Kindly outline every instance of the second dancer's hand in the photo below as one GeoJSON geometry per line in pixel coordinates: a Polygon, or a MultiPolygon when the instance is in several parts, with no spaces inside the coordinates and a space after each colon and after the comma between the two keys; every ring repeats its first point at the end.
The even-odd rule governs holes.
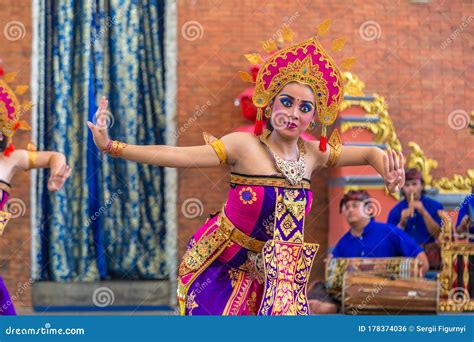
{"type": "Polygon", "coordinates": [[[108,129],[107,124],[107,115],[108,101],[105,96],[103,96],[99,105],[99,107],[95,115],[96,121],[96,125],[89,121],[87,121],[87,125],[91,131],[93,135],[93,140],[95,144],[99,149],[100,151],[104,151],[107,147],[109,143],[108,129]]]}

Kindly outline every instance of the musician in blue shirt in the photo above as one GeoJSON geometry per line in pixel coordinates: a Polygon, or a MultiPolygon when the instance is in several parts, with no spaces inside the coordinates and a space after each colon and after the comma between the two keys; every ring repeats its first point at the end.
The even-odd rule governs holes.
{"type": "MultiPolygon", "coordinates": [[[[464,199],[460,206],[457,220],[456,225],[456,230],[462,239],[464,233],[468,233],[474,236],[474,222],[473,218],[474,206],[474,184],[471,190],[471,194],[464,199]]],[[[474,237],[470,237],[470,242],[474,241],[474,237]]]]}
{"type": "Polygon", "coordinates": [[[422,248],[407,234],[396,226],[375,221],[372,217],[375,209],[374,203],[370,198],[369,194],[364,190],[350,190],[342,199],[340,203],[340,209],[350,226],[350,230],[340,239],[332,252],[332,257],[336,258],[341,257],[347,258],[354,257],[412,257],[420,260],[423,274],[428,270],[429,266],[428,260],[426,255],[422,248]]]}
{"type": "Polygon", "coordinates": [[[418,244],[422,245],[434,242],[440,233],[442,220],[437,211],[444,209],[442,204],[428,197],[424,193],[424,181],[421,174],[418,170],[413,168],[406,171],[406,180],[402,190],[404,197],[390,212],[388,218],[387,223],[398,226],[414,239],[418,244]]]}

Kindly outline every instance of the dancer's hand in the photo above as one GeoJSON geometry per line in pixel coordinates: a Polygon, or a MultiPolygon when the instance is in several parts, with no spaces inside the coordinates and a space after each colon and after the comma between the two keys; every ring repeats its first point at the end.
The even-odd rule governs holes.
{"type": "Polygon", "coordinates": [[[107,113],[108,101],[105,96],[103,96],[100,103],[99,107],[95,115],[96,119],[96,125],[89,121],[87,122],[87,126],[90,128],[93,135],[93,140],[95,144],[99,149],[100,151],[104,151],[108,145],[109,141],[107,122],[108,121],[107,117],[107,113]]]}
{"type": "Polygon", "coordinates": [[[51,175],[48,181],[48,190],[52,192],[55,192],[60,190],[63,186],[66,180],[67,180],[71,173],[71,168],[65,163],[61,165],[55,165],[55,167],[51,169],[51,175]]]}
{"type": "Polygon", "coordinates": [[[384,170],[384,174],[383,178],[386,186],[391,193],[397,193],[400,189],[405,183],[404,158],[402,152],[398,153],[392,149],[388,148],[383,157],[384,170]]]}

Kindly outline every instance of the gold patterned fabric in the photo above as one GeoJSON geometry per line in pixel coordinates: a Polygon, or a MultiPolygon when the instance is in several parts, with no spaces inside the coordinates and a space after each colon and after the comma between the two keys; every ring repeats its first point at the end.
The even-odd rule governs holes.
{"type": "Polygon", "coordinates": [[[4,211],[0,211],[0,235],[2,235],[5,228],[9,220],[11,219],[12,215],[11,213],[4,211]]]}
{"type": "Polygon", "coordinates": [[[329,144],[331,148],[330,147],[329,157],[326,166],[330,168],[336,166],[342,151],[342,140],[338,130],[336,128],[331,135],[331,136],[328,143],[329,144]]]}
{"type": "Polygon", "coordinates": [[[234,184],[251,185],[270,186],[290,188],[297,189],[310,189],[310,181],[306,178],[301,181],[300,184],[294,185],[290,184],[287,180],[281,177],[263,176],[257,175],[253,176],[247,175],[241,175],[237,173],[231,173],[230,179],[230,183],[234,184]]]}
{"type": "Polygon", "coordinates": [[[312,244],[304,242],[304,221],[312,201],[312,196],[308,180],[302,180],[300,184],[291,186],[284,177],[247,175],[232,173],[229,194],[224,208],[219,212],[211,215],[193,236],[189,243],[179,269],[178,286],[178,299],[181,315],[215,314],[220,315],[308,315],[309,311],[306,295],[306,289],[312,264],[318,248],[318,244],[312,244]]]}

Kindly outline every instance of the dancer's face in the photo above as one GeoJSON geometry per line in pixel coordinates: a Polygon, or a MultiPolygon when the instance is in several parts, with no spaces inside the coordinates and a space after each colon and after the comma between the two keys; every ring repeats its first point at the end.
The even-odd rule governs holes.
{"type": "Polygon", "coordinates": [[[309,86],[295,82],[291,82],[284,86],[280,92],[275,97],[273,101],[271,121],[273,128],[280,134],[285,137],[294,138],[299,136],[306,131],[316,112],[314,93],[309,86]]]}
{"type": "Polygon", "coordinates": [[[405,198],[410,199],[411,194],[413,193],[413,197],[415,201],[420,199],[423,188],[423,186],[421,180],[415,179],[413,180],[407,180],[402,188],[405,198]]]}

